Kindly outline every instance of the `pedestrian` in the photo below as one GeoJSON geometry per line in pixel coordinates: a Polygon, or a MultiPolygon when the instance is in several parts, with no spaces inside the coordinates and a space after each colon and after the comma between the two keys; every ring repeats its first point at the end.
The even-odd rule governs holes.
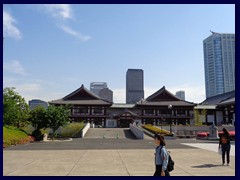
{"type": "Polygon", "coordinates": [[[165,147],[166,145],[165,141],[163,136],[159,134],[154,135],[155,143],[157,146],[155,150],[155,164],[156,168],[155,171],[154,176],[170,176],[170,175],[167,169],[168,159],[168,153],[165,147]]]}
{"type": "Polygon", "coordinates": [[[220,135],[219,144],[219,148],[223,149],[222,150],[222,165],[226,164],[225,163],[225,153],[227,157],[227,165],[229,165],[230,161],[230,152],[231,144],[230,142],[232,139],[229,133],[226,128],[224,128],[222,129],[223,133],[220,135]]]}

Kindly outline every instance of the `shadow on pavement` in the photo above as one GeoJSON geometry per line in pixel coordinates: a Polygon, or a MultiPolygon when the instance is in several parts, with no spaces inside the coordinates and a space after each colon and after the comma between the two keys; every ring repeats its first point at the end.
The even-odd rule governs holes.
{"type": "Polygon", "coordinates": [[[209,168],[221,166],[223,165],[217,164],[219,165],[213,164],[202,164],[204,165],[192,166],[192,168],[209,168]]]}

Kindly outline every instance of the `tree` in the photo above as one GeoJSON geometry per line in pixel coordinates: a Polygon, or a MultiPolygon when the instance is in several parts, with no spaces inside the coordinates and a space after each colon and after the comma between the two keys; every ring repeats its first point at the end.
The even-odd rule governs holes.
{"type": "Polygon", "coordinates": [[[3,119],[4,125],[8,125],[15,126],[19,128],[24,126],[28,124],[29,111],[29,107],[24,98],[21,97],[18,93],[14,91],[16,89],[14,88],[7,87],[3,89],[3,119]]]}
{"type": "Polygon", "coordinates": [[[53,131],[52,141],[54,139],[56,130],[60,127],[65,125],[70,121],[69,117],[70,115],[70,111],[67,107],[61,106],[56,106],[50,105],[47,110],[46,112],[46,116],[48,123],[48,127],[52,129],[53,131]]]}
{"type": "Polygon", "coordinates": [[[194,124],[197,126],[202,125],[202,122],[200,121],[199,114],[199,110],[198,109],[194,109],[194,115],[195,119],[194,124]]]}
{"type": "Polygon", "coordinates": [[[46,110],[45,108],[41,106],[37,106],[37,107],[30,111],[30,116],[29,120],[31,123],[33,127],[35,127],[36,130],[40,130],[40,129],[44,128],[44,129],[48,127],[48,122],[46,116],[46,110]]]}
{"type": "Polygon", "coordinates": [[[35,130],[32,133],[32,134],[36,139],[38,141],[43,139],[43,136],[42,129],[46,129],[48,126],[48,122],[46,116],[46,110],[45,108],[41,106],[37,106],[37,107],[30,111],[30,116],[29,120],[31,123],[34,128],[35,126],[35,130]]]}

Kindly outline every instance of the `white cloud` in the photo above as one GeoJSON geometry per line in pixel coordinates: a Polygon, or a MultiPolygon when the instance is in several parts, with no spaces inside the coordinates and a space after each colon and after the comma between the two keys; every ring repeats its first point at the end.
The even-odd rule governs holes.
{"type": "Polygon", "coordinates": [[[81,33],[76,31],[69,27],[65,25],[61,25],[60,28],[65,32],[73,36],[83,42],[88,40],[92,38],[89,36],[82,35],[81,33]]]}
{"type": "Polygon", "coordinates": [[[175,87],[166,87],[170,92],[174,94],[178,91],[181,90],[185,91],[185,100],[190,102],[199,103],[205,100],[206,99],[205,94],[205,86],[200,84],[198,85],[182,84],[184,85],[182,85],[175,87]]]}
{"type": "Polygon", "coordinates": [[[21,33],[18,28],[13,24],[17,22],[16,21],[9,13],[4,10],[3,11],[3,32],[4,36],[13,37],[11,38],[21,39],[21,33]]]}
{"type": "Polygon", "coordinates": [[[52,16],[56,18],[67,19],[72,19],[73,15],[72,14],[72,10],[70,5],[68,4],[45,4],[43,5],[48,12],[51,13],[52,16]]]}
{"type": "Polygon", "coordinates": [[[123,89],[115,89],[111,90],[113,91],[113,102],[116,103],[125,103],[126,101],[126,90],[122,88],[123,89]]]}
{"type": "Polygon", "coordinates": [[[34,83],[36,84],[27,84],[19,85],[18,88],[19,89],[23,92],[27,93],[32,92],[30,93],[35,92],[39,92],[41,89],[41,85],[39,84],[34,83]]]}
{"type": "MultiPolygon", "coordinates": [[[[72,5],[66,4],[45,4],[40,7],[44,7],[47,11],[49,13],[55,18],[62,20],[74,19],[73,18],[73,12],[71,6],[72,5]]],[[[66,33],[74,37],[83,42],[87,41],[88,40],[92,38],[89,36],[84,35],[81,33],[64,24],[63,23],[62,21],[59,23],[63,25],[57,26],[61,29],[66,33]]]]}
{"type": "Polygon", "coordinates": [[[3,70],[8,72],[20,75],[27,75],[27,74],[24,69],[22,65],[21,65],[19,61],[14,60],[10,62],[3,63],[3,70]]]}
{"type": "Polygon", "coordinates": [[[17,88],[14,90],[19,93],[26,101],[27,103],[29,100],[36,99],[40,99],[45,101],[49,101],[58,99],[63,97],[67,94],[64,92],[57,92],[56,88],[56,84],[48,81],[37,79],[33,79],[18,77],[8,77],[4,76],[3,79],[3,87],[13,87],[17,88]]]}

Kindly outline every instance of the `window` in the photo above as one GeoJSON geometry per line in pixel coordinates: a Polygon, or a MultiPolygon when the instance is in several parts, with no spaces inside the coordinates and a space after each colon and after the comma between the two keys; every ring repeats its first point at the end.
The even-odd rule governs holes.
{"type": "Polygon", "coordinates": [[[185,115],[185,110],[177,110],[177,115],[180,116],[185,116],[186,114],[185,115]]]}
{"type": "Polygon", "coordinates": [[[168,115],[172,113],[171,110],[165,109],[167,110],[159,110],[159,114],[162,115],[168,115]]]}
{"type": "Polygon", "coordinates": [[[154,110],[150,109],[146,109],[148,110],[144,110],[144,114],[147,115],[154,115],[154,110]]]}
{"type": "Polygon", "coordinates": [[[80,115],[89,114],[88,111],[88,107],[84,107],[78,106],[80,107],[74,107],[73,110],[73,114],[80,115]]]}
{"type": "Polygon", "coordinates": [[[92,112],[93,115],[103,115],[104,113],[103,108],[95,107],[93,107],[92,112]]]}

